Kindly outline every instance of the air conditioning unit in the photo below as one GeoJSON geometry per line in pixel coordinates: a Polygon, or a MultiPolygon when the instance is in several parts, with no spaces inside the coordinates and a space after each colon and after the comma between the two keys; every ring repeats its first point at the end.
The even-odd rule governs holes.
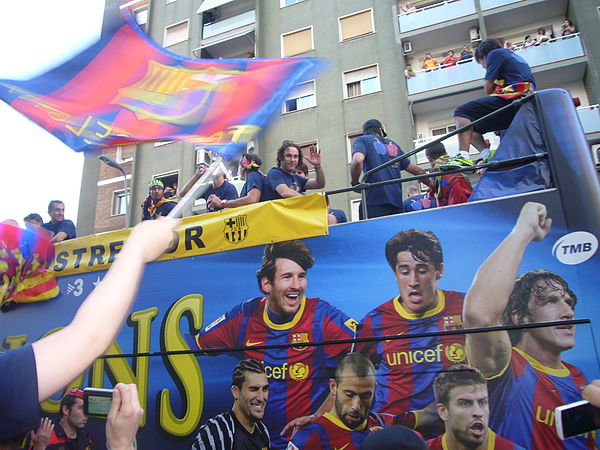
{"type": "Polygon", "coordinates": [[[407,54],[412,53],[412,45],[410,41],[407,41],[403,43],[403,48],[404,54],[407,54]]]}
{"type": "Polygon", "coordinates": [[[475,27],[471,27],[469,30],[470,41],[472,42],[479,41],[481,40],[479,32],[479,29],[475,27]]]}

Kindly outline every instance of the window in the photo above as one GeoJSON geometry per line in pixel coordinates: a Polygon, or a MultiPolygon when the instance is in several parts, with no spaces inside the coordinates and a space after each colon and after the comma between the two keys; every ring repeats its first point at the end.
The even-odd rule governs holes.
{"type": "Polygon", "coordinates": [[[315,80],[297,85],[285,101],[283,107],[283,113],[287,113],[299,110],[310,108],[316,106],[315,85],[315,80]]]}
{"type": "Polygon", "coordinates": [[[134,146],[129,145],[131,146],[118,146],[116,149],[116,159],[118,163],[125,163],[133,161],[134,157],[134,146]]]}
{"type": "Polygon", "coordinates": [[[127,206],[129,199],[129,192],[126,193],[125,190],[119,190],[113,192],[113,200],[112,215],[125,215],[127,212],[127,206]]]}
{"type": "Polygon", "coordinates": [[[165,28],[163,44],[164,47],[168,47],[181,42],[188,40],[189,36],[189,20],[187,20],[177,24],[175,24],[165,28]]]}
{"type": "Polygon", "coordinates": [[[346,98],[350,98],[377,92],[381,90],[380,85],[377,65],[372,66],[352,71],[344,72],[343,76],[345,88],[344,97],[346,98]]]}
{"type": "Polygon", "coordinates": [[[134,11],[134,15],[136,23],[143,29],[146,30],[148,18],[148,6],[144,6],[144,7],[138,9],[134,11]]]}
{"type": "Polygon", "coordinates": [[[291,56],[306,52],[314,49],[313,43],[312,26],[307,28],[290,33],[282,35],[282,56],[285,57],[291,56]]]}
{"type": "Polygon", "coordinates": [[[347,159],[348,164],[350,164],[352,160],[352,152],[354,141],[359,137],[363,135],[363,131],[353,131],[346,134],[347,159]]]}
{"type": "Polygon", "coordinates": [[[439,136],[444,135],[449,132],[456,130],[456,126],[454,125],[447,125],[449,126],[432,129],[431,131],[431,135],[434,136],[439,136]]]}
{"type": "Polygon", "coordinates": [[[283,8],[283,7],[288,6],[305,1],[306,0],[280,0],[280,7],[283,8]]]}
{"type": "Polygon", "coordinates": [[[361,200],[359,199],[355,199],[357,200],[351,200],[351,211],[350,209],[351,214],[350,221],[354,222],[355,221],[359,221],[359,216],[360,206],[361,200]]]}
{"type": "Polygon", "coordinates": [[[368,9],[368,10],[348,16],[339,19],[339,23],[340,41],[343,41],[368,34],[373,33],[374,29],[372,9],[368,9]]]}

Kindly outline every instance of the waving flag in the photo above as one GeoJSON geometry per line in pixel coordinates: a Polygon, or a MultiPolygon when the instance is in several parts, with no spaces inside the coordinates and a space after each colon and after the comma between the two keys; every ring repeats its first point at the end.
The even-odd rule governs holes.
{"type": "Polygon", "coordinates": [[[46,264],[54,258],[54,247],[49,234],[40,228],[23,229],[8,223],[0,223],[0,308],[11,302],[23,303],[50,299],[58,295],[59,290],[53,273],[46,270],[46,264]]]}
{"type": "Polygon", "coordinates": [[[319,60],[312,58],[206,60],[186,58],[163,49],[151,41],[128,14],[126,20],[119,20],[103,34],[97,43],[62,65],[33,79],[24,81],[0,80],[0,98],[50,132],[76,151],[82,151],[134,143],[162,140],[178,140],[208,147],[217,146],[222,154],[251,140],[264,126],[296,84],[314,76],[321,64],[319,60]]]}

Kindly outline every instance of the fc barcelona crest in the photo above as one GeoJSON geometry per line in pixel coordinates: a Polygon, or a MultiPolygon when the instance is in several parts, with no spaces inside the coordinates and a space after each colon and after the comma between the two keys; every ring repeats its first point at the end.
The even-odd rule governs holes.
{"type": "Polygon", "coordinates": [[[451,315],[443,317],[443,325],[444,331],[455,330],[461,329],[463,325],[462,315],[458,314],[454,314],[456,315],[451,315]]]}
{"type": "MultiPolygon", "coordinates": [[[[309,333],[307,332],[301,332],[297,333],[292,333],[291,336],[291,344],[295,344],[309,342],[309,333]]],[[[298,351],[302,351],[307,349],[308,347],[303,346],[301,347],[293,347],[294,350],[298,351]]]]}
{"type": "Polygon", "coordinates": [[[245,240],[248,234],[249,228],[247,222],[247,215],[239,215],[225,220],[224,236],[227,241],[233,244],[237,244],[245,240]]]}

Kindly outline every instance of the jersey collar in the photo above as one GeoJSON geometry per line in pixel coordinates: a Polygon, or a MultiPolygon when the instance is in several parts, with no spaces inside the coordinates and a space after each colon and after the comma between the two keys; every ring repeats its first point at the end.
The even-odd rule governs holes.
{"type": "Polygon", "coordinates": [[[265,298],[263,313],[263,319],[266,325],[271,328],[277,330],[285,330],[290,329],[296,325],[300,320],[304,312],[306,302],[306,298],[304,295],[301,300],[300,305],[296,313],[291,321],[282,324],[278,324],[274,322],[269,318],[268,311],[268,301],[266,297],[265,298]]]}
{"type": "Polygon", "coordinates": [[[393,299],[393,304],[396,311],[401,317],[407,319],[411,320],[427,318],[435,315],[441,312],[445,307],[445,294],[439,288],[437,291],[438,300],[438,304],[434,308],[429,310],[422,314],[418,314],[410,313],[405,309],[402,303],[400,295],[393,299]]]}

